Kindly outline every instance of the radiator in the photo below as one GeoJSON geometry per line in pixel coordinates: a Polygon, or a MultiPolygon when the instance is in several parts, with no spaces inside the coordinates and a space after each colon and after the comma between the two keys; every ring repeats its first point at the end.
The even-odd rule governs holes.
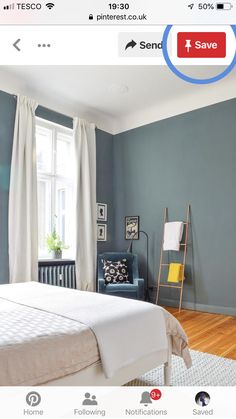
{"type": "Polygon", "coordinates": [[[75,264],[74,260],[69,262],[68,261],[64,262],[60,260],[61,261],[40,261],[38,268],[38,278],[39,282],[52,285],[76,289],[75,264]]]}

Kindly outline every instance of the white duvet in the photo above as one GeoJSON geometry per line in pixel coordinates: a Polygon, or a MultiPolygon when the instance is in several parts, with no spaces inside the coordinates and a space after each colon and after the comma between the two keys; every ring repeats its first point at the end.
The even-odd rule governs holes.
{"type": "MultiPolygon", "coordinates": [[[[76,327],[78,334],[82,330],[86,338],[87,333],[87,342],[91,341],[91,329],[96,338],[104,372],[107,377],[112,377],[119,369],[143,358],[157,351],[167,350],[168,345],[167,338],[168,331],[166,325],[174,318],[169,316],[169,322],[166,318],[166,312],[162,308],[148,303],[93,293],[67,289],[32,282],[28,283],[5,285],[0,285],[0,321],[4,324],[4,320],[1,316],[1,306],[5,308],[5,316],[7,315],[6,304],[9,308],[9,314],[12,310],[8,304],[17,305],[17,309],[23,316],[26,308],[34,311],[34,316],[39,317],[43,315],[45,325],[48,317],[48,335],[51,339],[60,333],[60,322],[63,328],[67,328],[67,335],[65,332],[62,344],[63,352],[67,352],[68,343],[66,339],[71,338],[70,344],[76,344],[76,327]],[[50,336],[51,322],[56,323],[59,330],[50,336]]],[[[180,356],[182,349],[186,351],[187,341],[183,331],[178,329],[180,324],[174,322],[175,331],[173,335],[178,335],[179,348],[180,356]]],[[[34,337],[31,330],[29,334],[30,345],[34,342],[37,351],[37,341],[38,335],[34,337]]],[[[1,363],[1,347],[4,347],[4,336],[0,336],[0,365],[1,363]]],[[[25,336],[25,330],[16,337],[19,346],[21,339],[21,334],[25,336]]],[[[43,347],[45,352],[40,355],[47,357],[47,348],[43,347]]],[[[95,352],[91,353],[91,358],[95,356],[95,352]]],[[[69,369],[64,375],[70,373],[69,369]]],[[[11,346],[8,341],[9,351],[11,346]]],[[[19,313],[19,324],[21,322],[19,313]]],[[[38,339],[40,344],[43,343],[38,339]]]]}

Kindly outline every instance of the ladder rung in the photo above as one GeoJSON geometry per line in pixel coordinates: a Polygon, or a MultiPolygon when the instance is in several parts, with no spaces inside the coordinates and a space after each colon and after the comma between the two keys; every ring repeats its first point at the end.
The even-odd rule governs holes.
{"type": "Polygon", "coordinates": [[[187,244],[185,243],[180,243],[180,246],[187,246],[187,244]]]}
{"type": "MultiPolygon", "coordinates": [[[[163,264],[162,262],[161,266],[170,266],[170,262],[169,264],[163,264]]],[[[179,263],[182,265],[183,265],[183,263],[179,263]]],[[[172,262],[175,263],[177,262],[172,262]]]]}
{"type": "Polygon", "coordinates": [[[171,285],[160,284],[159,286],[161,287],[176,288],[180,289],[183,287],[179,286],[175,286],[171,285]]]}

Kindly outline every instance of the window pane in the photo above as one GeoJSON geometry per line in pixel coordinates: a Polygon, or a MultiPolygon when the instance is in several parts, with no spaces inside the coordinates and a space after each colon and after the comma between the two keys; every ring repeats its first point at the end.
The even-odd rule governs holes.
{"type": "Polygon", "coordinates": [[[63,250],[63,258],[74,258],[75,240],[75,218],[73,202],[73,183],[74,179],[73,174],[72,132],[58,126],[43,121],[37,120],[36,133],[37,161],[38,191],[38,209],[39,231],[39,256],[43,258],[52,256],[47,250],[46,241],[47,235],[51,233],[55,227],[56,231],[65,245],[69,246],[69,249],[63,250]]]}
{"type": "Polygon", "coordinates": [[[58,229],[61,240],[65,243],[66,238],[65,229],[65,218],[66,214],[65,211],[65,207],[66,189],[62,188],[58,188],[57,194],[58,204],[58,211],[57,209],[58,217],[58,229]]]}
{"type": "Polygon", "coordinates": [[[56,183],[56,216],[57,232],[65,245],[69,247],[68,251],[63,251],[63,254],[71,255],[72,250],[74,247],[74,239],[75,227],[73,199],[73,191],[72,184],[66,182],[58,181],[56,183]]]}
{"type": "Polygon", "coordinates": [[[46,237],[51,231],[51,184],[50,180],[44,179],[38,179],[38,223],[39,229],[38,233],[39,251],[39,256],[43,256],[47,253],[46,242],[46,237]]]}
{"type": "Polygon", "coordinates": [[[71,174],[73,169],[72,164],[72,154],[71,156],[72,148],[72,143],[71,136],[68,136],[62,133],[58,133],[57,136],[57,174],[66,177],[71,177],[71,174]]]}
{"type": "Polygon", "coordinates": [[[52,170],[52,130],[45,128],[41,126],[37,126],[36,129],[36,140],[37,162],[37,167],[38,171],[50,173],[52,170]]]}

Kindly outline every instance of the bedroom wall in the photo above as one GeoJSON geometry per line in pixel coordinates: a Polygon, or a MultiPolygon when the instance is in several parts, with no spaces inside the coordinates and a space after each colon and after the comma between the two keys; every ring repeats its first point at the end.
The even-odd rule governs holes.
{"type": "Polygon", "coordinates": [[[8,282],[9,273],[8,260],[8,207],[9,189],[10,169],[12,148],[14,124],[15,117],[16,101],[13,96],[0,91],[0,284],[8,282]]]}
{"type": "MultiPolygon", "coordinates": [[[[0,90],[0,268],[0,283],[7,283],[9,279],[8,252],[8,210],[9,188],[10,171],[12,147],[13,138],[16,103],[15,97],[0,90]]],[[[112,157],[113,145],[113,135],[98,129],[96,130],[97,146],[97,202],[108,203],[108,238],[107,242],[98,242],[98,253],[110,248],[113,237],[112,229],[114,224],[113,219],[112,191],[113,183],[112,157]]],[[[72,119],[64,115],[55,112],[40,106],[38,106],[36,114],[40,117],[65,126],[72,128],[72,119]]]]}
{"type": "MultiPolygon", "coordinates": [[[[209,311],[236,314],[236,285],[235,266],[236,244],[235,236],[236,218],[236,196],[235,191],[236,175],[236,99],[224,102],[154,123],[116,135],[114,141],[114,196],[116,249],[121,250],[127,248],[127,243],[124,239],[124,216],[129,215],[140,215],[140,227],[150,235],[150,249],[149,272],[151,281],[155,285],[159,260],[162,235],[163,211],[165,206],[169,207],[170,220],[184,219],[187,204],[190,203],[192,208],[190,242],[184,297],[186,307],[209,311]]],[[[133,249],[139,253],[142,264],[141,274],[145,274],[145,239],[142,235],[140,240],[135,242],[133,249]]],[[[175,304],[176,292],[162,292],[162,303],[175,304]]]]}
{"type": "Polygon", "coordinates": [[[107,242],[98,242],[98,253],[111,250],[113,246],[114,234],[114,222],[113,199],[113,135],[105,132],[106,131],[97,130],[96,134],[97,142],[97,202],[103,203],[107,204],[107,242]]]}
{"type": "MultiPolygon", "coordinates": [[[[191,203],[192,209],[191,230],[184,298],[186,307],[209,311],[235,314],[235,305],[236,283],[234,265],[236,250],[235,230],[236,198],[234,191],[236,180],[235,162],[236,158],[235,118],[236,112],[236,99],[221,103],[157,122],[113,136],[101,130],[97,130],[97,201],[108,203],[108,241],[98,243],[98,253],[107,250],[126,250],[129,244],[124,240],[124,215],[140,215],[141,228],[148,232],[150,240],[149,274],[151,281],[155,283],[159,260],[163,213],[164,206],[168,206],[170,210],[170,218],[174,220],[184,218],[187,203],[191,203]]],[[[8,196],[11,153],[16,102],[12,95],[0,91],[0,272],[0,283],[6,283],[8,279],[8,250],[7,232],[8,196]]],[[[44,108],[38,107],[38,115],[71,127],[72,119],[44,108]]],[[[133,246],[140,256],[142,276],[145,272],[145,240],[143,236],[133,246]]],[[[165,292],[162,299],[163,303],[175,304],[175,293],[165,292]]]]}

